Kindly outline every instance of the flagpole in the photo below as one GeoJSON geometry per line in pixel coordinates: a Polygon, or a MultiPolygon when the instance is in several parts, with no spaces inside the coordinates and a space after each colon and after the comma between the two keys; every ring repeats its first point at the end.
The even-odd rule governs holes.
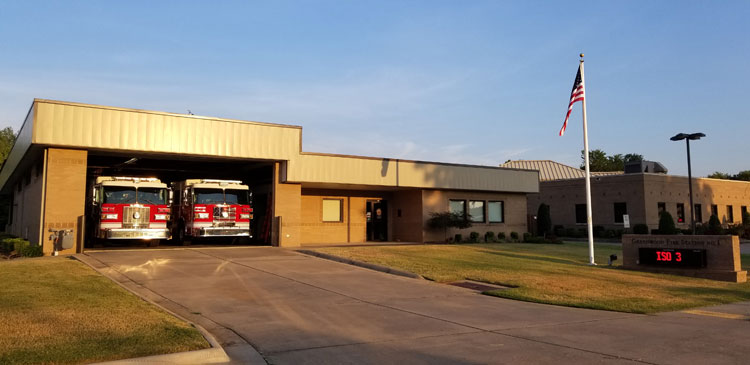
{"type": "Polygon", "coordinates": [[[583,52],[581,55],[580,65],[581,77],[581,82],[584,86],[584,97],[582,101],[583,128],[584,144],[585,177],[587,213],[587,225],[589,249],[589,265],[596,265],[594,257],[593,227],[592,222],[591,186],[590,181],[589,152],[587,126],[586,103],[588,96],[585,84],[583,52]]]}

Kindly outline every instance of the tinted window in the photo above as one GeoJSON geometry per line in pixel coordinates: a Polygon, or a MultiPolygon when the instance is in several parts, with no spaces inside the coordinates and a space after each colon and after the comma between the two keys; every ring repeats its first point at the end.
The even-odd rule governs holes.
{"type": "Polygon", "coordinates": [[[576,204],[575,207],[575,211],[576,223],[579,224],[583,224],[587,223],[587,215],[586,204],[576,204]]]}
{"type": "Polygon", "coordinates": [[[484,206],[484,201],[469,201],[469,213],[471,216],[471,222],[483,223],[485,220],[484,206]]]}
{"type": "Polygon", "coordinates": [[[167,204],[167,190],[162,188],[138,188],[138,203],[143,204],[149,204],[160,205],[167,204]]]}
{"type": "Polygon", "coordinates": [[[224,203],[224,195],[222,189],[202,189],[195,189],[194,203],[199,204],[220,204],[224,203]]]}
{"type": "Polygon", "coordinates": [[[627,214],[627,210],[626,203],[622,202],[618,202],[620,203],[614,203],[614,222],[617,223],[622,223],[624,222],[623,215],[627,214]]]}
{"type": "Polygon", "coordinates": [[[225,194],[226,204],[232,204],[249,205],[249,192],[246,190],[226,189],[225,194]]]}
{"type": "Polygon", "coordinates": [[[114,204],[132,204],[136,203],[136,191],[134,187],[126,187],[108,186],[103,187],[104,195],[103,203],[114,204]]]}

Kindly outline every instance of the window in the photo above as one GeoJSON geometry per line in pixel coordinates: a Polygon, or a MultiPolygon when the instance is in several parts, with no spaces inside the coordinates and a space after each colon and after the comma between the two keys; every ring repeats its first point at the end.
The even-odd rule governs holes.
{"type": "Polygon", "coordinates": [[[664,202],[659,202],[657,203],[658,207],[658,213],[659,217],[663,212],[666,212],[666,203],[664,202]]]}
{"type": "Polygon", "coordinates": [[[701,204],[695,204],[694,207],[694,213],[695,221],[699,223],[703,222],[702,217],[702,208],[701,204]]]}
{"type": "Polygon", "coordinates": [[[714,204],[715,205],[711,205],[711,214],[717,216],[718,219],[718,206],[714,204]]]}
{"type": "Polygon", "coordinates": [[[469,213],[471,216],[471,221],[477,223],[485,223],[485,214],[484,210],[485,206],[485,201],[469,201],[469,213]]]}
{"type": "Polygon", "coordinates": [[[489,201],[488,204],[488,217],[490,223],[504,223],[504,201],[489,201]]]}
{"type": "Polygon", "coordinates": [[[342,199],[323,199],[322,203],[322,222],[342,222],[342,199]]]}
{"type": "Polygon", "coordinates": [[[685,219],[684,204],[682,203],[677,203],[677,223],[685,223],[685,219]]]}
{"type": "Polygon", "coordinates": [[[749,223],[750,223],[745,221],[745,217],[748,211],[747,210],[747,206],[741,206],[741,215],[742,223],[746,224],[749,223]]]}
{"type": "Polygon", "coordinates": [[[734,222],[733,211],[733,206],[731,205],[727,205],[727,221],[728,223],[732,223],[734,222]]]}
{"type": "Polygon", "coordinates": [[[462,216],[465,216],[466,212],[465,200],[450,200],[449,203],[449,208],[451,213],[456,213],[462,216]]]}
{"type": "Polygon", "coordinates": [[[614,222],[617,223],[623,223],[623,215],[627,214],[627,208],[626,203],[622,202],[618,202],[620,203],[614,203],[614,222]]]}
{"type": "Polygon", "coordinates": [[[586,204],[576,204],[575,207],[575,213],[576,223],[579,224],[585,224],[587,221],[587,215],[586,204]]]}

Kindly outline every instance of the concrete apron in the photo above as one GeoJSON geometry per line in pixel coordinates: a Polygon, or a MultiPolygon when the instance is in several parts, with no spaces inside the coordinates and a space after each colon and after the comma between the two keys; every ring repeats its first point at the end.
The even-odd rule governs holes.
{"type": "Polygon", "coordinates": [[[234,332],[215,323],[202,316],[194,314],[182,306],[169,300],[138,284],[126,276],[121,274],[100,261],[86,254],[75,254],[74,258],[87,265],[125,289],[144,300],[158,307],[172,315],[192,325],[200,331],[212,348],[200,350],[119,360],[96,363],[109,365],[139,363],[162,364],[268,364],[261,355],[250,345],[234,332]],[[221,333],[224,340],[225,347],[203,326],[210,328],[215,333],[221,333]]]}

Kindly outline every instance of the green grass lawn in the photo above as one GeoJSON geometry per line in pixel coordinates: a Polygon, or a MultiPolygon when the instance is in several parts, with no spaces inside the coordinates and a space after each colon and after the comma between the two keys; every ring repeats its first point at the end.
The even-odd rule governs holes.
{"type": "Polygon", "coordinates": [[[80,262],[61,256],[0,262],[0,359],[0,364],[77,363],[86,363],[202,349],[210,347],[198,330],[128,292],[80,262]]]}
{"type": "MultiPolygon", "coordinates": [[[[569,306],[637,313],[650,313],[750,300],[750,283],[738,284],[678,276],[638,272],[619,268],[619,264],[612,267],[606,266],[608,255],[616,253],[621,260],[621,250],[619,245],[597,244],[595,249],[597,266],[588,266],[588,243],[542,244],[519,244],[433,245],[405,246],[336,247],[316,249],[321,252],[410,271],[437,282],[449,282],[467,279],[510,286],[515,288],[485,293],[497,297],[569,306]]],[[[743,268],[750,266],[750,255],[742,255],[743,268]]]]}

